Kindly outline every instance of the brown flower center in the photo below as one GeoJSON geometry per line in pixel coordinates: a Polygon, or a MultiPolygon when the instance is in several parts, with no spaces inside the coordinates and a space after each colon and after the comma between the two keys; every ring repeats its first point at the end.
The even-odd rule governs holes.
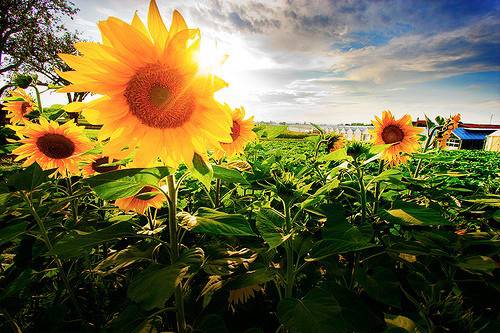
{"type": "Polygon", "coordinates": [[[404,133],[401,129],[401,128],[395,125],[390,125],[386,127],[385,127],[382,132],[382,138],[385,144],[392,144],[397,142],[401,142],[404,138],[404,133]]]}
{"type": "Polygon", "coordinates": [[[36,144],[39,150],[48,157],[55,159],[63,159],[69,157],[74,153],[75,149],[75,144],[69,139],[65,136],[60,134],[46,134],[37,140],[36,144]]]}
{"type": "MultiPolygon", "coordinates": [[[[100,173],[104,173],[116,170],[119,168],[119,165],[107,166],[103,166],[103,165],[111,163],[109,161],[109,157],[101,157],[92,162],[91,166],[94,171],[100,173]]],[[[114,162],[118,161],[113,159],[113,163],[114,162]]]]}
{"type": "Polygon", "coordinates": [[[237,121],[233,121],[233,124],[231,130],[231,135],[233,142],[240,136],[241,130],[241,126],[237,121]]]}
{"type": "Polygon", "coordinates": [[[31,105],[31,104],[25,101],[21,102],[21,112],[23,115],[27,113],[28,113],[28,109],[31,105]]]}
{"type": "Polygon", "coordinates": [[[146,126],[157,128],[175,128],[181,126],[189,120],[195,108],[195,99],[188,86],[189,85],[188,78],[180,74],[177,70],[164,67],[158,64],[150,64],[138,70],[128,83],[124,95],[129,106],[130,111],[146,126]]]}

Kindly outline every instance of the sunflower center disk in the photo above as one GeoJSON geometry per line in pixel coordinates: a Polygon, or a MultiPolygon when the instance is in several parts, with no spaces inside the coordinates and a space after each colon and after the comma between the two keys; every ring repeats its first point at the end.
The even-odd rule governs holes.
{"type": "MultiPolygon", "coordinates": [[[[108,157],[101,157],[92,162],[91,166],[93,170],[99,173],[104,173],[116,170],[120,167],[118,165],[108,166],[102,166],[110,163],[108,157]]],[[[113,160],[114,163],[117,160],[113,160]]]]}
{"type": "Polygon", "coordinates": [[[231,130],[231,136],[233,141],[235,141],[240,135],[241,127],[239,123],[233,121],[233,124],[231,130]]]}
{"type": "Polygon", "coordinates": [[[386,127],[385,127],[382,132],[382,138],[385,144],[392,144],[397,142],[401,142],[404,138],[404,133],[398,126],[394,125],[390,125],[386,127]]]}
{"type": "Polygon", "coordinates": [[[21,107],[21,112],[23,115],[27,113],[27,110],[29,106],[30,108],[30,103],[26,102],[22,102],[21,107]]]}
{"type": "Polygon", "coordinates": [[[130,112],[138,118],[146,126],[157,128],[175,128],[181,126],[189,120],[195,108],[195,99],[189,88],[187,78],[174,69],[164,67],[158,64],[152,64],[144,67],[138,70],[128,83],[124,95],[129,106],[130,112]]]}
{"type": "Polygon", "coordinates": [[[75,146],[73,142],[69,139],[63,135],[57,134],[47,134],[37,139],[36,145],[40,151],[47,156],[54,159],[63,159],[69,157],[73,154],[75,150],[75,146]]]}

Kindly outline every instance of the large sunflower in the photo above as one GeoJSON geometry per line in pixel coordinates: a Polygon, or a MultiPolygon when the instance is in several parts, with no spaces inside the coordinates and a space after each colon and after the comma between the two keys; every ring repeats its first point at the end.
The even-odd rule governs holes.
{"type": "Polygon", "coordinates": [[[83,153],[92,148],[91,142],[84,134],[82,128],[78,127],[71,121],[61,125],[53,121],[49,121],[44,118],[39,118],[39,124],[28,122],[22,127],[17,127],[17,135],[22,138],[19,141],[24,144],[14,150],[13,154],[17,155],[16,161],[25,159],[23,166],[28,166],[36,162],[45,170],[57,168],[57,171],[64,176],[68,174],[78,174],[78,163],[84,160],[83,153]]]}
{"type": "Polygon", "coordinates": [[[112,164],[118,161],[107,156],[102,155],[98,155],[93,157],[91,161],[82,168],[83,175],[88,176],[98,173],[104,173],[117,170],[121,167],[118,165],[112,164]]]}
{"type": "Polygon", "coordinates": [[[225,105],[226,111],[231,113],[232,117],[231,134],[231,142],[227,143],[221,143],[221,149],[216,150],[214,154],[214,158],[219,159],[226,155],[227,157],[231,157],[235,155],[243,152],[246,144],[255,139],[256,139],[256,135],[253,131],[254,124],[253,120],[253,116],[244,120],[245,115],[245,111],[243,107],[237,108],[231,111],[229,106],[225,105]]]}
{"type": "Polygon", "coordinates": [[[149,7],[147,28],[135,13],[131,25],[115,17],[99,22],[98,26],[104,43],[83,42],[74,44],[81,56],[63,54],[59,55],[74,71],[58,73],[72,84],[62,88],[60,92],[78,92],[87,91],[105,96],[93,104],[92,109],[84,110],[83,114],[91,123],[102,124],[101,136],[111,138],[103,153],[111,157],[125,147],[138,148],[135,159],[135,165],[148,165],[159,157],[168,165],[174,167],[183,162],[190,164],[195,152],[204,157],[208,148],[220,148],[219,142],[231,142],[231,117],[213,97],[215,92],[228,85],[218,77],[200,72],[198,61],[200,34],[199,29],[189,29],[180,13],[174,10],[171,26],[167,29],[159,13],[156,3],[152,0],[149,7]]]}
{"type": "Polygon", "coordinates": [[[130,197],[118,199],[115,201],[115,205],[119,208],[125,211],[134,211],[140,214],[144,214],[145,210],[149,207],[161,208],[165,199],[163,195],[158,190],[151,186],[145,186],[135,195],[130,197]]]}
{"type": "Polygon", "coordinates": [[[6,117],[10,119],[10,123],[14,125],[19,123],[23,124],[28,120],[25,116],[34,110],[37,107],[31,97],[27,94],[25,90],[21,88],[17,88],[17,89],[10,92],[10,99],[5,102],[3,109],[7,111],[6,117]]]}
{"type": "Polygon", "coordinates": [[[383,159],[387,161],[393,166],[402,162],[406,162],[408,158],[406,154],[410,154],[416,152],[420,147],[417,134],[421,132],[421,129],[412,126],[410,115],[406,115],[398,120],[395,119],[391,112],[387,110],[383,112],[382,119],[375,117],[377,119],[371,122],[376,127],[371,132],[374,144],[392,144],[391,146],[383,151],[383,159]]]}

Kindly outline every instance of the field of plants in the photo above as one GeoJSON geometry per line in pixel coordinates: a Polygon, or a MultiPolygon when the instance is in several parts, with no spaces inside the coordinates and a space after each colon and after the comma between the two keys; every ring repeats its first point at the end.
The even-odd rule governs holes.
{"type": "Polygon", "coordinates": [[[446,143],[460,123],[460,115],[425,120],[426,128],[414,127],[409,114],[397,120],[390,111],[374,111],[372,142],[354,142],[314,125],[316,134],[293,133],[284,126],[256,125],[243,107],[235,108],[214,98],[227,84],[214,74],[200,69],[200,30],[188,27],[181,14],[174,10],[169,28],[151,0],[146,24],[135,14],[131,24],[114,17],[98,22],[103,42],[77,42],[73,52],[59,54],[61,65],[56,71],[62,82],[41,89],[36,73],[14,75],[1,105],[4,124],[0,132],[0,332],[142,332],[349,333],[500,332],[500,276],[500,154],[492,151],[447,151],[446,143]],[[68,105],[46,105],[42,94],[53,89],[68,96],[68,105]],[[85,102],[90,93],[96,98],[85,102]]]}

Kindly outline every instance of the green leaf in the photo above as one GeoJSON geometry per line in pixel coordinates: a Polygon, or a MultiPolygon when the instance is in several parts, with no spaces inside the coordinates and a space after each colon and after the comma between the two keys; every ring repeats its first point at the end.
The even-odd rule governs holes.
{"type": "Polygon", "coordinates": [[[146,310],[151,310],[155,308],[162,308],[167,300],[171,297],[175,290],[175,288],[180,282],[187,272],[188,267],[182,266],[178,264],[169,266],[165,266],[157,264],[152,264],[143,271],[134,277],[130,283],[127,291],[127,295],[130,299],[139,304],[146,310]]]}
{"type": "Polygon", "coordinates": [[[268,244],[270,249],[275,248],[283,243],[287,239],[284,234],[282,227],[284,223],[284,216],[279,212],[273,208],[263,208],[257,212],[256,221],[256,226],[262,237],[268,244]]]}
{"type": "Polygon", "coordinates": [[[496,262],[491,258],[486,256],[482,256],[476,255],[478,256],[472,256],[464,258],[459,258],[455,264],[457,266],[467,271],[476,272],[482,272],[491,273],[496,267],[496,262]]]}
{"type": "Polygon", "coordinates": [[[252,229],[244,216],[239,214],[229,214],[206,208],[200,208],[195,216],[196,220],[196,224],[192,230],[193,232],[230,236],[256,236],[252,229]]]}
{"type": "Polygon", "coordinates": [[[11,241],[15,239],[20,235],[24,234],[25,233],[28,222],[24,221],[21,222],[13,224],[7,223],[7,226],[4,227],[0,229],[0,244],[4,245],[3,244],[11,241]]]}
{"type": "Polygon", "coordinates": [[[227,286],[230,289],[237,289],[249,287],[254,285],[258,285],[263,284],[269,281],[273,280],[274,276],[273,272],[266,268],[260,268],[255,270],[247,272],[243,274],[238,276],[233,280],[228,283],[227,286]]]}
{"type": "Polygon", "coordinates": [[[213,170],[213,178],[217,178],[229,183],[235,183],[248,184],[248,182],[244,177],[240,171],[233,169],[226,168],[218,165],[214,165],[212,166],[213,170]]]}
{"type": "Polygon", "coordinates": [[[399,328],[403,331],[397,331],[395,330],[390,332],[408,332],[412,333],[415,332],[416,328],[417,328],[415,323],[410,319],[406,317],[401,315],[397,315],[385,314],[385,321],[389,328],[399,328]]]}
{"type": "Polygon", "coordinates": [[[278,305],[277,312],[278,317],[281,323],[293,333],[308,333],[313,332],[317,333],[346,332],[340,319],[341,311],[340,306],[334,297],[328,292],[321,288],[317,287],[309,291],[305,297],[301,299],[289,298],[282,299],[278,305]]]}
{"type": "Polygon", "coordinates": [[[301,209],[304,209],[315,205],[323,200],[324,200],[325,196],[330,193],[333,189],[338,188],[340,184],[340,180],[338,179],[335,179],[328,181],[328,183],[320,188],[312,195],[307,199],[303,201],[300,205],[301,209]]]}
{"type": "Polygon", "coordinates": [[[356,271],[356,280],[371,297],[385,304],[400,308],[401,308],[400,289],[399,281],[393,272],[389,268],[375,266],[370,268],[364,267],[356,271]]]}
{"type": "Polygon", "coordinates": [[[17,190],[23,190],[30,191],[34,189],[43,183],[46,182],[51,174],[54,173],[55,169],[47,170],[42,170],[37,163],[34,163],[22,171],[12,175],[8,179],[7,184],[10,189],[17,190]]]}
{"type": "Polygon", "coordinates": [[[199,154],[195,153],[193,157],[192,164],[190,168],[192,176],[198,180],[209,190],[211,186],[211,182],[214,175],[214,172],[211,164],[207,161],[199,154]]]}
{"type": "Polygon", "coordinates": [[[372,145],[369,150],[370,154],[378,154],[384,151],[392,146],[392,144],[382,144],[378,145],[372,145]]]}
{"type": "Polygon", "coordinates": [[[331,153],[322,156],[317,160],[322,161],[339,161],[353,158],[348,155],[347,154],[347,149],[345,148],[341,148],[343,149],[339,149],[331,153]]]}
{"type": "Polygon", "coordinates": [[[70,234],[59,241],[54,245],[53,254],[66,258],[70,258],[87,255],[89,253],[89,249],[105,242],[118,239],[125,237],[136,236],[136,232],[134,230],[134,225],[129,221],[125,222],[121,222],[112,224],[109,226],[99,230],[92,232],[72,231],[70,234]]]}
{"type": "Polygon", "coordinates": [[[157,167],[155,168],[135,168],[112,171],[91,177],[85,180],[102,199],[111,200],[133,196],[138,193],[145,186],[157,186],[160,180],[170,174],[168,167],[157,167]]]}
{"type": "Polygon", "coordinates": [[[383,211],[380,213],[381,217],[388,221],[396,224],[417,225],[425,226],[434,225],[452,225],[452,223],[445,219],[440,213],[440,212],[434,209],[421,206],[412,203],[402,202],[396,202],[393,209],[383,211]]]}

